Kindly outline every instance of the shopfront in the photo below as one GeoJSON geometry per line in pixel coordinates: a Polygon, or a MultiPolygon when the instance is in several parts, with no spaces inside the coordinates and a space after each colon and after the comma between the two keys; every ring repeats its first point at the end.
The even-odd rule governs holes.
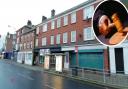
{"type": "Polygon", "coordinates": [[[17,62],[24,64],[32,65],[33,59],[32,55],[33,55],[32,51],[25,51],[21,52],[18,52],[17,57],[17,62]]]}
{"type": "Polygon", "coordinates": [[[105,53],[104,50],[105,49],[107,48],[103,46],[89,45],[91,46],[86,45],[88,46],[78,46],[78,47],[77,51],[75,46],[73,47],[66,48],[64,47],[63,46],[62,50],[68,52],[69,54],[67,59],[66,57],[67,61],[69,58],[68,64],[69,62],[69,67],[76,67],[76,66],[80,68],[83,68],[95,70],[103,70],[103,69],[106,64],[104,64],[106,59],[108,62],[108,58],[107,54],[105,57],[104,54],[105,53]]]}

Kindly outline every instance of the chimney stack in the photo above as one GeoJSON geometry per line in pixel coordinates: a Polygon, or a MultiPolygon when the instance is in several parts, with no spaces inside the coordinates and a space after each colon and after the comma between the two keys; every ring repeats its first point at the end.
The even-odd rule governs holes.
{"type": "Polygon", "coordinates": [[[42,16],[42,22],[46,20],[47,18],[48,17],[42,16]]]}
{"type": "Polygon", "coordinates": [[[31,20],[28,20],[27,25],[29,26],[33,25],[32,24],[31,20]]]}
{"type": "Polygon", "coordinates": [[[55,9],[51,10],[51,17],[54,17],[55,15],[55,10],[53,10],[55,9]]]}

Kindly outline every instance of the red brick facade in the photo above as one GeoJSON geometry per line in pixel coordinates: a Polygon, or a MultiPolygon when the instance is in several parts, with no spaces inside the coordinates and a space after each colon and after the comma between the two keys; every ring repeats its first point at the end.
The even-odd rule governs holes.
{"type": "MultiPolygon", "coordinates": [[[[64,16],[59,16],[61,19],[61,27],[59,28],[57,28],[57,17],[56,15],[54,19],[53,19],[55,22],[55,29],[51,29],[51,19],[46,21],[47,25],[47,30],[46,32],[42,32],[43,30],[43,25],[41,24],[36,27],[39,27],[40,31],[37,37],[35,38],[38,38],[38,47],[42,47],[42,38],[45,37],[47,38],[47,46],[51,46],[50,41],[50,36],[52,36],[53,34],[54,38],[54,46],[57,46],[56,42],[56,38],[57,34],[61,34],[60,41],[60,45],[65,45],[64,43],[63,42],[63,33],[66,32],[68,33],[68,43],[66,45],[71,45],[72,44],[71,39],[71,31],[76,31],[76,40],[75,44],[80,44],[84,43],[83,36],[84,31],[83,33],[84,28],[91,27],[91,19],[84,20],[83,17],[84,12],[83,14],[83,12],[84,8],[81,9],[77,8],[78,10],[76,12],[76,23],[71,23],[71,12],[73,12],[72,10],[69,14],[65,13],[68,15],[68,25],[64,26],[63,27],[64,22],[64,18],[65,14],[64,16]]],[[[96,3],[93,5],[92,6],[96,7],[97,3],[96,3]]]]}

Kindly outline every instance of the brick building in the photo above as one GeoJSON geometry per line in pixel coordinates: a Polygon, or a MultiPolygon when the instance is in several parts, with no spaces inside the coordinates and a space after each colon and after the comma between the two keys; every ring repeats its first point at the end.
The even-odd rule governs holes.
{"type": "Polygon", "coordinates": [[[39,60],[39,64],[40,63],[45,65],[43,66],[47,68],[45,69],[54,68],[57,70],[60,66],[60,69],[68,69],[71,67],[75,67],[91,69],[96,70],[102,70],[105,68],[107,71],[109,67],[108,64],[108,58],[107,47],[104,46],[98,43],[93,34],[93,31],[91,25],[91,20],[94,10],[94,9],[96,6],[100,1],[101,0],[90,0],[88,1],[83,3],[77,6],[63,12],[57,15],[55,15],[55,10],[52,10],[51,13],[51,18],[45,19],[43,17],[43,22],[37,25],[36,34],[36,38],[34,54],[35,54],[34,57],[35,60],[39,60]]]}
{"type": "Polygon", "coordinates": [[[8,32],[5,39],[5,44],[4,57],[6,59],[14,59],[15,57],[15,53],[14,55],[16,48],[16,44],[15,46],[16,40],[16,34],[11,34],[8,32]]]}
{"type": "Polygon", "coordinates": [[[32,65],[33,61],[33,55],[34,41],[34,37],[35,27],[36,26],[32,25],[31,21],[29,21],[26,23],[28,24],[22,27],[18,30],[16,31],[17,37],[17,47],[18,53],[17,58],[17,62],[22,63],[23,63],[27,64],[32,65]]]}

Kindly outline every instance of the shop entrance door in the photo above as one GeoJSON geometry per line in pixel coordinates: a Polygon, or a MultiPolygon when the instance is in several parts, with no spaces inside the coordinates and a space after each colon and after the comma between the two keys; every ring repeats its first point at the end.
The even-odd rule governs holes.
{"type": "Polygon", "coordinates": [[[115,59],[116,69],[116,73],[124,73],[124,63],[123,52],[123,48],[115,48],[115,59]]]}

